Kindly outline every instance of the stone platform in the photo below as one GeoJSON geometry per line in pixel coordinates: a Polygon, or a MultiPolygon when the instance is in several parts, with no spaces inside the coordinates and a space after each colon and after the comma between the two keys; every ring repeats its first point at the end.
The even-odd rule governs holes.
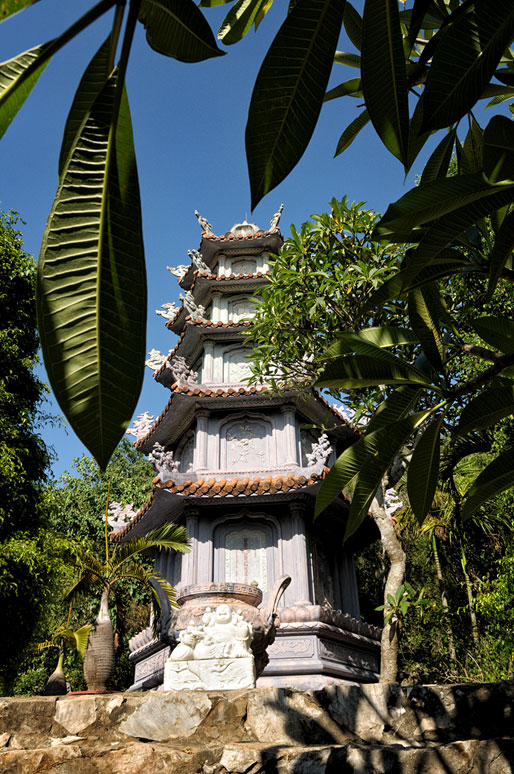
{"type": "Polygon", "coordinates": [[[331,686],[317,692],[275,689],[222,692],[156,692],[62,697],[0,698],[0,774],[137,774],[151,770],[179,774],[387,774],[505,774],[514,771],[513,711],[514,681],[495,684],[477,685],[401,687],[397,685],[331,686]]]}

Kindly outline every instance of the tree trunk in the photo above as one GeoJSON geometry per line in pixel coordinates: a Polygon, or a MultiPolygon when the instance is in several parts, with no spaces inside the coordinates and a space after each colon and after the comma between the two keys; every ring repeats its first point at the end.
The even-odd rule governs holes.
{"type": "MultiPolygon", "coordinates": [[[[384,591],[384,617],[387,613],[388,604],[387,599],[388,595],[396,596],[396,592],[404,581],[406,564],[406,556],[396,534],[391,518],[386,512],[383,500],[383,494],[381,485],[371,505],[370,512],[379,530],[383,547],[390,563],[384,591]]],[[[381,642],[381,653],[380,676],[379,681],[382,683],[395,682],[397,678],[398,664],[398,624],[393,620],[383,627],[381,642]]]]}
{"type": "Polygon", "coordinates": [[[432,535],[432,547],[434,558],[442,605],[446,613],[448,642],[449,650],[451,659],[456,663],[456,653],[449,615],[449,607],[445,589],[444,586],[444,582],[437,545],[437,540],[434,532],[432,535]]]}
{"type": "Polygon", "coordinates": [[[90,632],[84,662],[84,675],[88,690],[101,692],[107,690],[106,686],[114,671],[115,662],[113,629],[108,609],[109,587],[105,587],[102,593],[99,614],[90,632]]]}
{"type": "Polygon", "coordinates": [[[64,653],[60,652],[58,660],[58,663],[55,670],[48,679],[43,692],[43,695],[48,696],[63,695],[67,694],[66,679],[63,669],[63,661],[64,653]]]}
{"type": "Polygon", "coordinates": [[[475,647],[478,649],[480,644],[478,625],[476,615],[474,608],[474,601],[471,582],[469,575],[467,572],[467,561],[464,547],[461,543],[461,564],[465,581],[465,586],[468,600],[468,604],[471,623],[472,636],[475,647]]]}

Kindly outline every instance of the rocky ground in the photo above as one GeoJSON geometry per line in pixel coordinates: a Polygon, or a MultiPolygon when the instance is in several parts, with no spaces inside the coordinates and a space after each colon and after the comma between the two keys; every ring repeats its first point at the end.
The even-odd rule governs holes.
{"type": "Polygon", "coordinates": [[[507,774],[514,771],[514,742],[513,719],[514,681],[490,685],[400,687],[396,685],[331,686],[319,691],[295,691],[283,689],[256,689],[251,691],[199,692],[159,692],[0,699],[0,773],[4,774],[135,774],[141,772],[184,774],[399,774],[507,774]]]}

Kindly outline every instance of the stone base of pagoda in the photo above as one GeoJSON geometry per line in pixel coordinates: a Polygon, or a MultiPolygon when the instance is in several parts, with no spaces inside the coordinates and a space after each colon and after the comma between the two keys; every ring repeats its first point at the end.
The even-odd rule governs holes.
{"type": "Polygon", "coordinates": [[[131,652],[129,658],[135,667],[134,682],[127,690],[131,691],[155,689],[162,685],[164,678],[164,668],[171,652],[171,647],[153,636],[153,630],[151,626],[136,635],[128,644],[131,652]]]}

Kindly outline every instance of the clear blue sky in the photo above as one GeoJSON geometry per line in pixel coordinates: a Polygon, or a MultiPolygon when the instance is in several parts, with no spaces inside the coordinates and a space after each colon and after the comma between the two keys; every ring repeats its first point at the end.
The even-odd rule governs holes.
{"type": "MultiPolygon", "coordinates": [[[[163,319],[154,313],[164,302],[177,300],[179,286],[165,267],[187,262],[187,249],[198,248],[201,233],[194,215],[195,208],[213,224],[214,233],[221,234],[245,218],[265,228],[282,201],[285,205],[280,228],[286,237],[291,223],[299,224],[313,213],[326,211],[329,198],[345,196],[380,211],[410,188],[428,153],[422,154],[405,182],[401,164],[386,151],[370,128],[362,132],[349,150],[334,160],[333,156],[340,133],[359,112],[359,101],[347,98],[326,103],[309,150],[289,177],[251,213],[244,145],[244,130],[252,86],[268,45],[286,13],[286,0],[277,0],[256,34],[252,30],[240,44],[227,48],[227,56],[187,65],[154,53],[146,43],[143,27],[138,25],[128,70],[127,85],[133,120],[141,190],[149,291],[148,346],[167,354],[176,337],[165,329],[163,319]]],[[[111,27],[111,12],[56,54],[0,144],[1,191],[0,208],[17,210],[25,220],[24,235],[26,250],[37,257],[45,222],[57,187],[57,163],[63,126],[81,74],[111,27]]],[[[93,5],[92,0],[45,0],[1,24],[2,60],[56,36],[93,5]]],[[[85,449],[71,432],[46,426],[41,434],[55,449],[54,473],[59,476],[85,449]]],[[[155,383],[148,368],[136,415],[146,410],[157,417],[170,397],[164,387],[155,383]]],[[[230,6],[204,10],[215,32],[230,6]]],[[[354,72],[334,64],[331,87],[353,76],[354,72]]],[[[355,50],[344,35],[338,47],[349,52],[355,50]]],[[[47,406],[48,410],[59,413],[57,404],[47,406]]]]}

